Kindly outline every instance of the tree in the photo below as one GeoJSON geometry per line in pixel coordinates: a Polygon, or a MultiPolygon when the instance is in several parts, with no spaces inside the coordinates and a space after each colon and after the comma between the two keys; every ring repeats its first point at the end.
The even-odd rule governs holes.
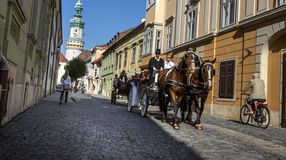
{"type": "Polygon", "coordinates": [[[68,62],[67,67],[66,65],[66,69],[68,69],[70,77],[71,77],[72,82],[74,81],[76,82],[75,86],[77,86],[77,79],[86,75],[87,71],[87,68],[85,62],[83,60],[75,58],[75,59],[72,60],[68,62]]]}

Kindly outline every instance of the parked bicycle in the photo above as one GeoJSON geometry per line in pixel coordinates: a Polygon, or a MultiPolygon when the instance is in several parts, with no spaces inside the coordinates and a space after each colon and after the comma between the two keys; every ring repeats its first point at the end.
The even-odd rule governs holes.
{"type": "Polygon", "coordinates": [[[258,125],[258,126],[264,129],[265,129],[269,126],[270,120],[270,112],[267,106],[268,105],[264,103],[267,101],[263,99],[258,99],[254,101],[253,105],[250,106],[252,107],[247,107],[251,104],[248,104],[247,99],[245,99],[245,104],[241,107],[240,112],[240,119],[243,124],[248,124],[250,120],[251,122],[255,121],[258,125]]]}

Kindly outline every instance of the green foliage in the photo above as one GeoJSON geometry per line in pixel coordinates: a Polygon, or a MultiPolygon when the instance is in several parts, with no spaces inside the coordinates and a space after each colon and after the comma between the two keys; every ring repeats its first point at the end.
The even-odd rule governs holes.
{"type": "Polygon", "coordinates": [[[69,69],[69,74],[72,80],[73,81],[74,81],[81,77],[85,76],[87,72],[87,68],[85,62],[79,59],[76,58],[68,62],[67,67],[68,71],[69,69]]]}

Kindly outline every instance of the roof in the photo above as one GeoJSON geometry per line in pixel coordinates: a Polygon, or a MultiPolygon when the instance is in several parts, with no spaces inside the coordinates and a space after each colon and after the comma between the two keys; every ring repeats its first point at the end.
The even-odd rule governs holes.
{"type": "Polygon", "coordinates": [[[101,45],[96,45],[95,48],[107,48],[109,46],[106,44],[99,44],[101,45]]]}
{"type": "Polygon", "coordinates": [[[102,61],[102,57],[101,57],[97,59],[92,62],[92,64],[95,64],[101,61],[102,61]]]}
{"type": "Polygon", "coordinates": [[[58,54],[59,62],[62,62],[67,63],[68,61],[62,53],[61,52],[58,54]]]}
{"type": "Polygon", "coordinates": [[[85,60],[91,57],[92,55],[91,51],[89,50],[85,50],[77,57],[75,58],[77,58],[84,61],[85,60]]]}
{"type": "Polygon", "coordinates": [[[121,32],[119,32],[115,35],[114,36],[107,44],[107,48],[105,52],[104,51],[103,55],[113,48],[114,45],[121,39],[133,30],[135,28],[132,28],[125,30],[121,32]]]}

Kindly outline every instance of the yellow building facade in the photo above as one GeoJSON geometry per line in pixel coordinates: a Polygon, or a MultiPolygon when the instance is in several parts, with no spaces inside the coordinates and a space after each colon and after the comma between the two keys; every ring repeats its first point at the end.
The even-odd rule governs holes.
{"type": "Polygon", "coordinates": [[[123,70],[127,73],[127,77],[130,77],[136,73],[140,74],[140,70],[139,65],[140,65],[142,60],[143,42],[144,30],[145,22],[143,22],[135,28],[129,33],[119,40],[117,46],[115,50],[116,56],[116,74],[120,75],[120,74],[123,70]]]}
{"type": "Polygon", "coordinates": [[[177,0],[159,1],[146,1],[146,19],[143,44],[143,57],[140,69],[146,69],[149,60],[157,48],[161,49],[163,58],[168,54],[174,55],[174,61],[177,61],[189,48],[193,48],[199,56],[205,59],[217,59],[215,64],[216,74],[213,81],[214,85],[213,89],[209,94],[208,100],[205,109],[205,113],[230,119],[239,120],[240,108],[243,105],[245,96],[241,95],[242,90],[250,79],[253,73],[258,73],[266,86],[267,101],[271,114],[271,125],[286,127],[286,77],[286,60],[285,56],[286,42],[285,20],[286,12],[286,2],[281,0],[177,0]],[[161,29],[162,37],[158,34],[157,29],[161,29]]]}

